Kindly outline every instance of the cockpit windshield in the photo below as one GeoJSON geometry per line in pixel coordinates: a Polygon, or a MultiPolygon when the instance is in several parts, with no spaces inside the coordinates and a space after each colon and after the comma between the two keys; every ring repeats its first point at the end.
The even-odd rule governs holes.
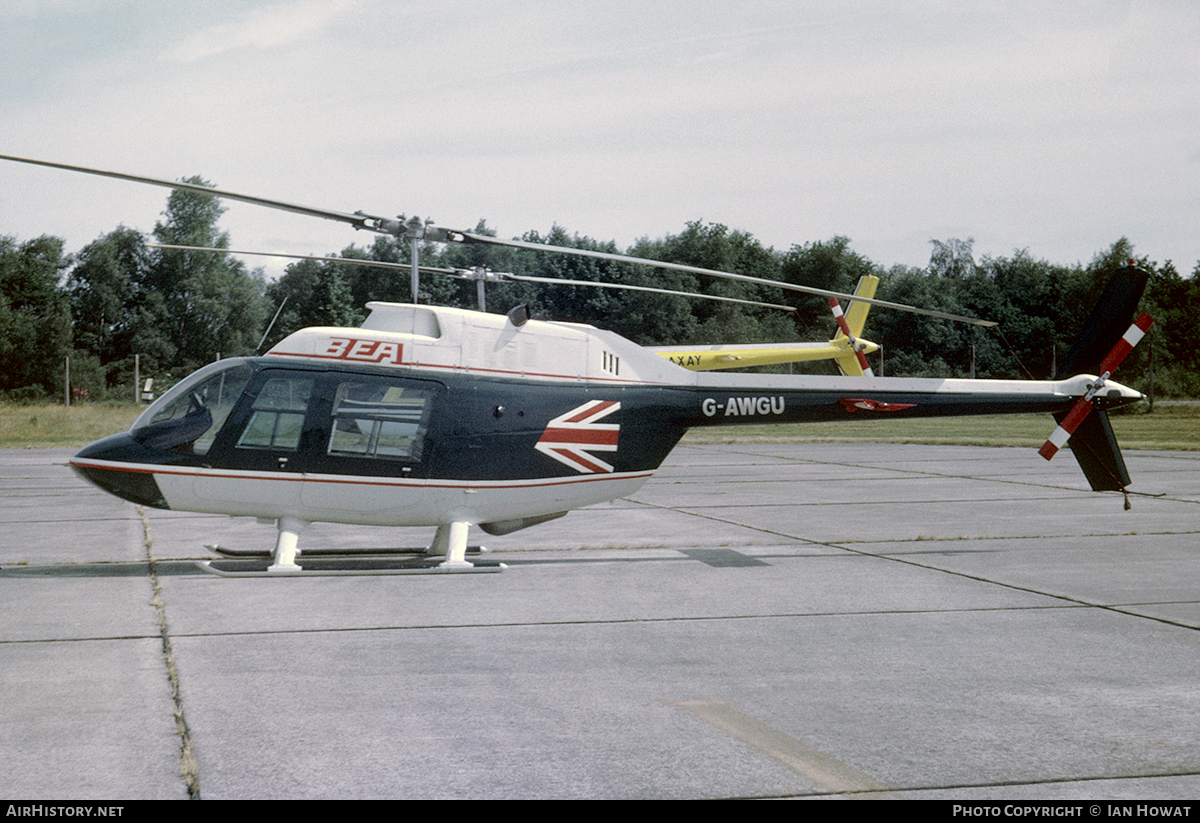
{"type": "Polygon", "coordinates": [[[131,433],[138,441],[162,449],[176,449],[190,445],[190,454],[205,455],[253,374],[253,368],[243,359],[222,361],[209,365],[177,384],[143,412],[131,427],[131,433]]]}

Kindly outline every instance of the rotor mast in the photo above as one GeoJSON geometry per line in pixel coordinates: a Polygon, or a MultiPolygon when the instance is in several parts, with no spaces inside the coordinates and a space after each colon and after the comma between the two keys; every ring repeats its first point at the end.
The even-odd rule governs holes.
{"type": "Polygon", "coordinates": [[[422,219],[415,215],[407,219],[402,213],[396,220],[386,220],[379,218],[371,218],[355,225],[355,229],[364,229],[375,232],[389,234],[397,238],[407,238],[410,243],[410,259],[412,304],[420,303],[420,278],[419,245],[422,240],[442,243],[460,241],[461,234],[434,225],[432,219],[422,219]]]}
{"type": "Polygon", "coordinates": [[[412,301],[414,305],[419,303],[419,281],[420,277],[419,264],[419,240],[425,236],[424,225],[417,216],[413,216],[405,226],[407,230],[405,235],[410,239],[411,262],[411,281],[412,301]]]}

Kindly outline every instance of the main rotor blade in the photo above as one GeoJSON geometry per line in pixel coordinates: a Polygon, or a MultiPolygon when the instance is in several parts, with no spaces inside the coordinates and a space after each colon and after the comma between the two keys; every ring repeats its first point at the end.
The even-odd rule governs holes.
{"type": "Polygon", "coordinates": [[[560,285],[581,286],[645,292],[733,303],[780,310],[795,313],[794,307],[749,300],[704,294],[625,284],[543,277],[508,274],[505,278],[517,281],[560,285]]]}
{"type": "MultiPolygon", "coordinates": [[[[623,284],[517,275],[510,273],[497,273],[487,272],[491,277],[482,278],[489,282],[515,281],[556,285],[583,286],[654,293],[741,304],[792,312],[796,310],[789,306],[741,299],[623,284]]],[[[174,250],[208,252],[226,254],[248,255],[340,263],[370,267],[389,268],[410,271],[412,266],[407,264],[352,258],[265,252],[166,244],[147,243],[145,247],[174,250]]],[[[441,274],[466,279],[480,279],[465,270],[421,265],[419,269],[423,273],[441,274]]]]}
{"type": "MultiPolygon", "coordinates": [[[[868,303],[874,305],[984,327],[993,327],[999,324],[994,322],[870,298],[777,281],[687,265],[634,257],[618,254],[514,240],[508,240],[457,230],[452,234],[460,236],[464,242],[498,245],[533,251],[551,251],[578,256],[647,266],[732,280],[821,296],[868,303]]],[[[451,236],[452,241],[458,237],[451,236]]]]}
{"type": "MultiPolygon", "coordinates": [[[[147,248],[218,253],[224,254],[247,255],[327,262],[382,268],[390,268],[411,271],[411,265],[407,264],[352,258],[291,254],[181,245],[146,243],[147,248]]],[[[421,265],[418,269],[424,273],[431,273],[451,275],[458,275],[459,269],[433,267],[421,265]]]]}
{"type": "Polygon", "coordinates": [[[406,224],[403,218],[385,218],[358,212],[352,214],[316,208],[191,184],[0,154],[0,159],[182,190],[199,192],[237,201],[350,224],[356,228],[390,235],[421,237],[433,242],[455,242],[497,245],[540,252],[551,251],[577,256],[642,265],[785,289],[790,291],[861,302],[912,313],[985,327],[994,327],[998,323],[880,300],[722,271],[624,255],[499,238],[424,224],[415,217],[406,224]]]}
{"type": "Polygon", "coordinates": [[[357,228],[389,234],[403,234],[406,230],[402,221],[370,215],[360,212],[352,214],[316,208],[182,182],[165,180],[52,162],[6,155],[0,155],[0,159],[83,173],[180,190],[199,192],[223,198],[305,215],[347,223],[357,228]]]}

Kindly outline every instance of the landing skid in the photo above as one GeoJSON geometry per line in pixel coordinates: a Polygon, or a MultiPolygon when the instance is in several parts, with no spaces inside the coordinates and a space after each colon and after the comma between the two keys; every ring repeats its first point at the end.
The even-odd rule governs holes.
{"type": "Polygon", "coordinates": [[[298,544],[299,535],[310,523],[290,516],[277,519],[278,537],[275,549],[271,552],[224,549],[213,544],[206,547],[228,558],[212,561],[197,561],[203,571],[229,577],[396,575],[407,574],[488,573],[501,572],[506,566],[497,562],[483,563],[466,561],[467,554],[478,555],[487,550],[480,546],[467,547],[466,542],[469,524],[463,521],[439,525],[431,545],[423,549],[318,549],[304,552],[302,565],[296,561],[301,554],[298,544]]]}
{"type": "MultiPolygon", "coordinates": [[[[406,548],[306,548],[303,552],[304,558],[318,558],[327,557],[348,558],[355,557],[370,558],[408,556],[426,556],[427,549],[423,547],[406,548]]],[[[272,550],[239,549],[228,548],[212,544],[206,544],[205,548],[225,558],[238,559],[270,559],[273,555],[272,550]]],[[[466,555],[480,555],[489,551],[486,547],[480,545],[466,546],[466,555]]]]}
{"type": "Polygon", "coordinates": [[[196,565],[203,571],[225,577],[295,577],[318,576],[368,576],[391,575],[498,573],[507,567],[501,562],[475,563],[461,566],[443,564],[441,558],[427,559],[405,559],[381,557],[341,558],[315,558],[306,553],[303,567],[269,570],[271,560],[269,556],[255,559],[224,559],[209,561],[196,561],[196,565]]]}

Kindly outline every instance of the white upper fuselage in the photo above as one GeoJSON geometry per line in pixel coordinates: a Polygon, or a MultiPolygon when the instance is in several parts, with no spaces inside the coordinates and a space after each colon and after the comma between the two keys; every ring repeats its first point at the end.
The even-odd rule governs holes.
{"type": "Polygon", "coordinates": [[[452,308],[373,302],[367,306],[372,311],[360,329],[321,327],[302,329],[270,349],[269,355],[338,362],[427,369],[433,372],[468,372],[486,376],[551,381],[665,385],[695,384],[690,372],[652,354],[619,335],[584,325],[531,320],[517,327],[506,316],[452,308]]]}
{"type": "MultiPolygon", "coordinates": [[[[944,394],[1003,392],[1021,394],[1081,396],[1094,377],[1085,374],[1058,381],[1016,380],[975,380],[932,378],[850,378],[842,376],[717,373],[690,371],[618,335],[589,325],[531,320],[517,327],[506,316],[454,308],[371,302],[369,315],[360,328],[313,327],[294,332],[269,351],[269,355],[337,363],[378,365],[445,373],[452,372],[540,381],[624,385],[651,385],[728,389],[827,390],[854,386],[855,392],[900,390],[944,394]]],[[[1110,380],[1105,389],[1133,399],[1141,395],[1136,391],[1110,380]]]]}

